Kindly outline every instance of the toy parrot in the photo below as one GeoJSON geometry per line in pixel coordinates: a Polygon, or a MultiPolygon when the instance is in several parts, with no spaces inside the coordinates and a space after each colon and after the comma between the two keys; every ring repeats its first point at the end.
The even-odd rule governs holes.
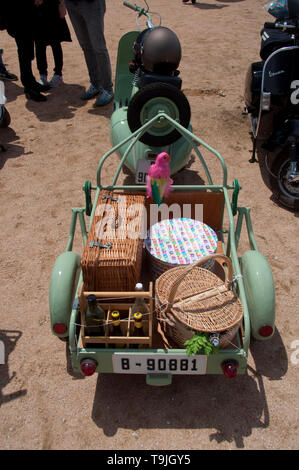
{"type": "Polygon", "coordinates": [[[170,169],[169,165],[170,157],[166,152],[161,152],[156,158],[155,162],[149,169],[147,177],[147,197],[152,197],[155,203],[159,206],[163,201],[165,195],[166,198],[171,189],[173,181],[170,177],[170,169]]]}

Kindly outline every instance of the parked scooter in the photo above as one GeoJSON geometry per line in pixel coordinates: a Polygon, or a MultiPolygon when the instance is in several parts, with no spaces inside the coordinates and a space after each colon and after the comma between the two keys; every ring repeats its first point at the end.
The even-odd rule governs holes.
{"type": "MultiPolygon", "coordinates": [[[[159,26],[153,25],[147,1],[145,0],[146,9],[126,2],[122,3],[127,7],[137,12],[137,21],[138,31],[132,31],[125,34],[119,42],[115,80],[114,109],[110,123],[110,134],[112,145],[116,146],[160,113],[165,113],[191,131],[190,118],[191,114],[189,102],[181,89],[182,83],[178,68],[181,58],[181,46],[178,38],[172,30],[161,25],[161,17],[159,26]],[[146,29],[141,31],[138,20],[142,15],[146,17],[146,29]]],[[[172,174],[183,168],[188,162],[193,146],[162,116],[140,134],[136,145],[132,145],[130,141],[121,146],[117,151],[121,159],[131,144],[132,148],[128,154],[125,164],[136,176],[136,183],[144,184],[149,166],[160,152],[166,152],[171,155],[170,169],[172,174]]]]}
{"type": "Polygon", "coordinates": [[[251,115],[251,119],[253,135],[253,154],[251,162],[256,161],[255,155],[257,154],[262,176],[275,197],[281,204],[294,210],[299,208],[299,0],[269,1],[264,7],[268,12],[276,18],[276,22],[266,22],[261,32],[262,39],[260,53],[261,61],[252,63],[247,73],[245,91],[245,103],[247,112],[251,115]]]}

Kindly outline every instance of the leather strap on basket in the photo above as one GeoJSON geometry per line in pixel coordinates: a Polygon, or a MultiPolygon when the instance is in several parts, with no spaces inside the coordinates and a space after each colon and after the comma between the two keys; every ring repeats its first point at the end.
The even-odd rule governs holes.
{"type": "Polygon", "coordinates": [[[181,275],[180,274],[173,284],[170,290],[168,304],[165,309],[165,313],[168,313],[172,306],[178,288],[181,283],[188,273],[194,268],[206,263],[212,259],[218,259],[220,258],[224,260],[227,265],[227,270],[224,269],[225,275],[225,284],[226,290],[228,290],[232,281],[233,276],[233,272],[232,263],[229,257],[225,255],[220,253],[212,254],[203,257],[199,260],[190,265],[184,269],[181,275]]]}

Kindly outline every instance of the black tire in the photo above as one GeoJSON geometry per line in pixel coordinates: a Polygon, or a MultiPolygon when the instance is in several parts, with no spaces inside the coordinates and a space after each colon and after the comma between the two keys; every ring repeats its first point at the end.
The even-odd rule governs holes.
{"type": "MultiPolygon", "coordinates": [[[[189,103],[183,92],[174,86],[161,82],[155,82],[147,85],[141,88],[132,98],[129,104],[127,114],[128,124],[131,131],[134,132],[140,128],[144,123],[142,117],[146,105],[150,106],[150,101],[161,97],[161,108],[163,108],[163,98],[172,104],[173,108],[178,114],[179,123],[187,129],[190,122],[191,112],[189,103]]],[[[165,135],[155,135],[153,129],[143,134],[140,139],[141,142],[147,145],[159,147],[169,145],[178,140],[181,136],[180,132],[170,126],[169,123],[166,123],[165,131],[165,135]]]]}
{"type": "Polygon", "coordinates": [[[0,128],[5,128],[9,126],[11,121],[11,118],[9,113],[5,107],[3,107],[2,119],[1,117],[0,122],[0,128]]]}
{"type": "Polygon", "coordinates": [[[290,160],[288,154],[288,149],[286,149],[281,152],[273,162],[271,167],[270,178],[270,188],[276,200],[286,207],[292,210],[297,211],[299,210],[299,183],[292,184],[287,182],[284,178],[289,168],[290,160]]]}

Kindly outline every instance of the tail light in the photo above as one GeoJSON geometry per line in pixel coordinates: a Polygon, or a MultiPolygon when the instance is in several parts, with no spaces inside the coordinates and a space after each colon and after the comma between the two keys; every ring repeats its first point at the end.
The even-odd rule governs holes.
{"type": "Polygon", "coordinates": [[[238,362],[234,360],[228,360],[224,362],[223,362],[221,366],[222,366],[222,369],[225,376],[229,378],[233,378],[237,376],[238,370],[238,362]]]}
{"type": "Polygon", "coordinates": [[[272,335],[273,331],[273,327],[269,325],[266,325],[262,326],[259,330],[259,332],[260,336],[264,337],[268,337],[272,335]]]}
{"type": "Polygon", "coordinates": [[[56,323],[53,325],[53,329],[56,334],[62,334],[66,333],[67,329],[67,326],[63,323],[56,323]]]}
{"type": "Polygon", "coordinates": [[[95,360],[91,359],[84,359],[80,364],[80,368],[83,375],[88,376],[89,376],[93,375],[96,370],[97,366],[97,362],[95,360]]]}

